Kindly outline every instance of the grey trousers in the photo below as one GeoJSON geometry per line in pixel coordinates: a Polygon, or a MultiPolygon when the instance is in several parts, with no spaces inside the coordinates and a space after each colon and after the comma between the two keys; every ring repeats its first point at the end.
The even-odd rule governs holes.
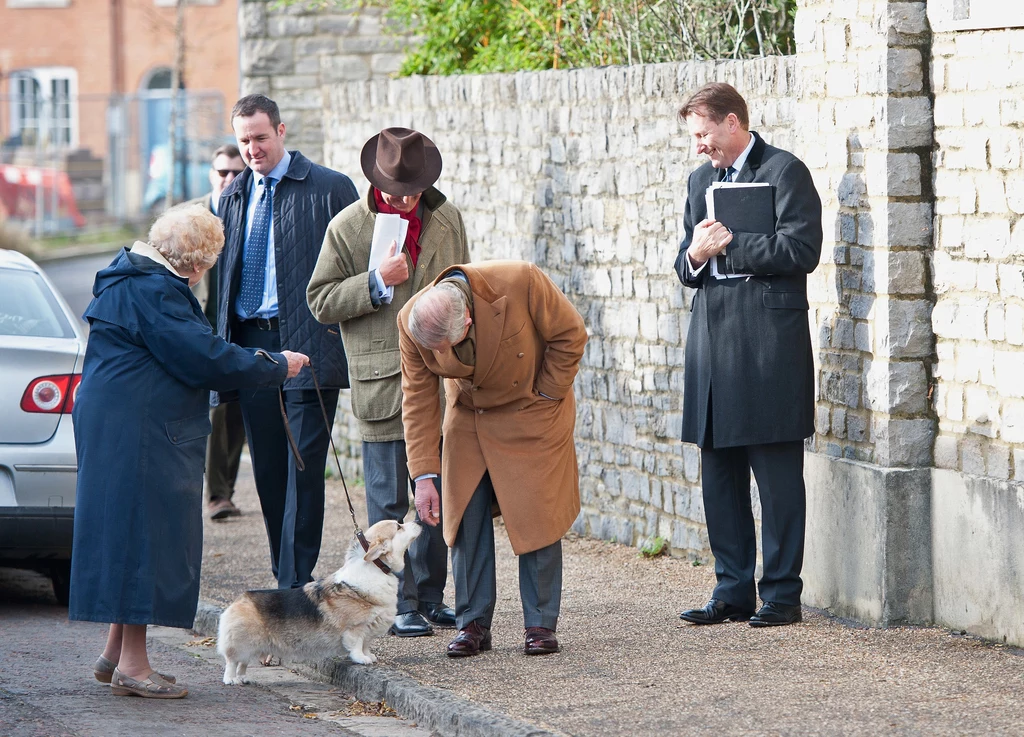
{"type": "MultiPolygon", "coordinates": [[[[490,629],[496,600],[496,583],[494,537],[491,509],[494,492],[489,474],[485,473],[464,512],[452,551],[452,563],[456,597],[456,625],[461,630],[474,620],[490,629]]],[[[519,583],[525,627],[541,626],[555,631],[559,614],[562,583],[562,556],[561,539],[543,548],[519,556],[519,583]]]]}
{"type": "MultiPolygon", "coordinates": [[[[371,525],[382,520],[404,520],[409,510],[410,491],[414,492],[415,487],[408,475],[405,440],[380,442],[362,442],[362,449],[368,520],[371,525]]],[[[399,580],[399,598],[397,614],[402,614],[417,610],[419,604],[442,604],[444,588],[447,577],[447,547],[444,541],[442,526],[432,527],[424,524],[422,532],[405,554],[405,570],[395,574],[399,580]]],[[[435,484],[440,492],[440,479],[434,479],[435,484]]]]}

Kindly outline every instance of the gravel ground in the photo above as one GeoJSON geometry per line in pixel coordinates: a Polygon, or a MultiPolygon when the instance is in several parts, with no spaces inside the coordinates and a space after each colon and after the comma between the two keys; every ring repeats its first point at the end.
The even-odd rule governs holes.
{"type": "MultiPolygon", "coordinates": [[[[382,665],[514,718],[531,721],[571,735],[778,734],[881,734],[904,735],[1023,734],[1024,726],[1024,651],[979,641],[934,628],[863,629],[805,608],[802,625],[757,630],[741,623],[698,628],[679,621],[680,610],[704,603],[713,586],[713,570],[673,558],[642,559],[633,548],[570,536],[564,543],[564,589],[558,634],[564,650],[555,656],[527,657],[522,654],[522,624],[516,559],[498,522],[498,598],[493,629],[494,651],[470,659],[448,659],[443,652],[453,632],[441,630],[433,638],[383,638],[372,647],[382,665]]],[[[243,463],[236,499],[246,514],[223,523],[206,522],[202,598],[223,607],[245,589],[273,586],[265,534],[249,466],[243,463]]],[[[324,576],[340,566],[353,533],[340,482],[328,481],[324,541],[317,576],[324,576]]],[[[361,486],[352,489],[360,523],[365,524],[361,486]]],[[[446,601],[455,600],[449,584],[446,601]]]]}

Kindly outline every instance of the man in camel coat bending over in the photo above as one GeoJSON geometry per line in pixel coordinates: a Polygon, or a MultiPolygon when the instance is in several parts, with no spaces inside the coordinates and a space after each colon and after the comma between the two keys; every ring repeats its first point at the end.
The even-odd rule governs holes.
{"type": "Polygon", "coordinates": [[[442,475],[444,539],[451,548],[458,634],[446,650],[450,657],[472,656],[491,648],[490,628],[496,599],[496,586],[492,508],[503,516],[513,550],[519,557],[520,591],[525,619],[525,653],[531,656],[559,651],[555,632],[560,605],[562,574],[561,539],[580,511],[578,472],[574,442],[575,408],[573,382],[588,338],[582,317],[549,277],[530,262],[499,261],[450,267],[407,303],[399,315],[404,421],[410,475],[416,480],[416,508],[423,523],[438,525],[440,502],[432,477],[442,475]],[[442,426],[438,377],[445,378],[446,407],[443,420],[443,456],[439,451],[442,426]]]}

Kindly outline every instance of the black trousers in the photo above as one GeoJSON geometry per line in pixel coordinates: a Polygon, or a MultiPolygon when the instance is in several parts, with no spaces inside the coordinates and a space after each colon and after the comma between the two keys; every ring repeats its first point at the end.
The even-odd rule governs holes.
{"type": "Polygon", "coordinates": [[[220,499],[232,500],[240,462],[240,455],[246,439],[241,409],[238,402],[227,402],[211,409],[210,415],[212,430],[208,440],[205,472],[208,501],[220,499]]]}
{"type": "MultiPolygon", "coordinates": [[[[272,570],[280,588],[299,587],[311,581],[321,546],[325,501],[324,476],[330,436],[315,390],[284,390],[284,399],[289,425],[305,465],[304,471],[299,471],[290,450],[281,415],[277,388],[240,390],[239,401],[253,465],[254,475],[269,540],[272,570]]],[[[264,331],[250,324],[236,323],[233,327],[233,341],[246,347],[257,347],[276,352],[280,350],[280,336],[277,330],[264,331]]],[[[323,398],[331,426],[337,407],[339,389],[323,390],[323,398]]]]}
{"type": "Polygon", "coordinates": [[[803,475],[804,441],[787,442],[716,449],[707,447],[701,449],[703,498],[710,545],[714,555],[717,582],[713,597],[750,611],[756,608],[754,576],[756,560],[756,540],[750,493],[750,475],[752,470],[757,482],[762,511],[762,538],[763,572],[757,590],[762,601],[790,605],[799,604],[802,588],[800,574],[803,562],[806,503],[803,475]]]}

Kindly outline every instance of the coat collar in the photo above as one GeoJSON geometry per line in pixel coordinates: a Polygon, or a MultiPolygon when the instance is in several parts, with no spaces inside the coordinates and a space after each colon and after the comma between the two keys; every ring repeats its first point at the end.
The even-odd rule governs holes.
{"type": "Polygon", "coordinates": [[[744,168],[740,172],[736,181],[744,183],[750,183],[754,181],[758,170],[762,162],[766,148],[766,144],[755,131],[749,131],[754,139],[754,144],[746,160],[744,168]]]}
{"type": "MultiPolygon", "coordinates": [[[[766,148],[766,144],[755,131],[749,131],[753,139],[753,144],[749,153],[743,165],[740,169],[734,181],[738,183],[750,183],[754,181],[757,171],[761,165],[766,148]]],[[[713,169],[715,181],[723,181],[726,174],[726,169],[713,169]]]]}
{"type": "Polygon", "coordinates": [[[166,258],[163,254],[159,252],[156,248],[145,242],[136,241],[130,249],[130,253],[143,256],[163,266],[167,269],[176,277],[183,278],[166,258]]]}
{"type": "MultiPolygon", "coordinates": [[[[290,164],[283,178],[299,181],[305,180],[312,168],[312,162],[298,151],[288,151],[291,158],[290,164]]],[[[222,193],[222,197],[240,197],[245,198],[249,190],[251,180],[254,175],[251,169],[247,166],[240,175],[235,178],[222,193]]]]}
{"type": "Polygon", "coordinates": [[[473,384],[479,386],[489,373],[495,360],[501,337],[506,314],[507,296],[497,294],[482,274],[470,265],[455,265],[446,269],[435,279],[434,284],[440,283],[452,270],[459,270],[465,273],[474,297],[473,312],[476,327],[476,365],[473,377],[473,384]]]}

